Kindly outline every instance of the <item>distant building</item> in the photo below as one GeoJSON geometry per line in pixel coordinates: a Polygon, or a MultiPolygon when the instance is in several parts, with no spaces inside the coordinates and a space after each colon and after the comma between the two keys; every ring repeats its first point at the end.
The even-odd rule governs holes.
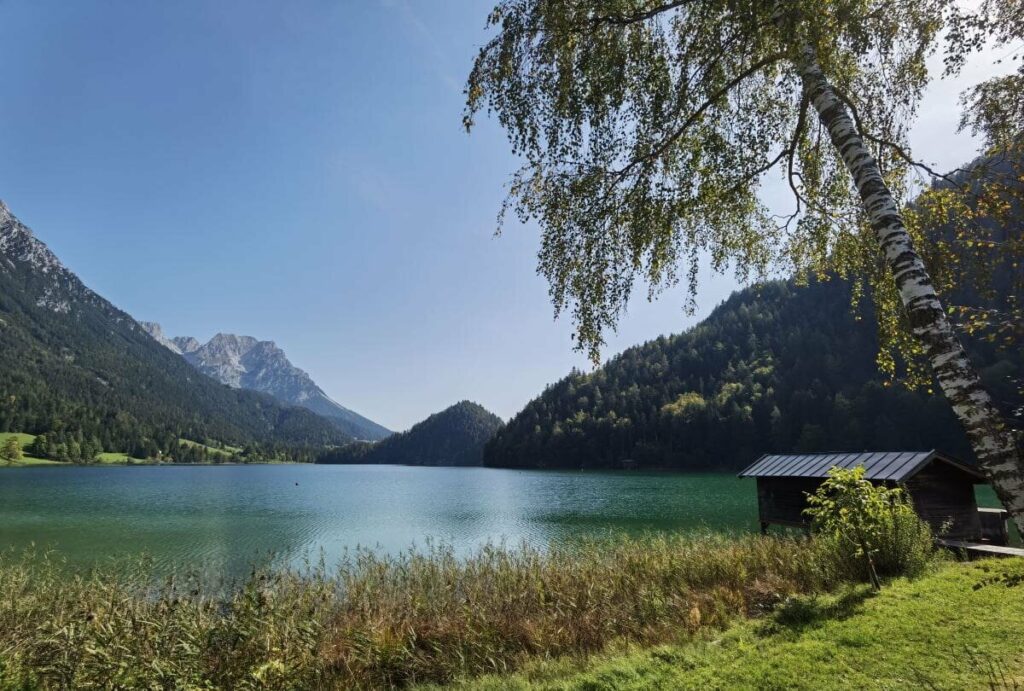
{"type": "Polygon", "coordinates": [[[987,511],[983,521],[976,502],[974,485],[988,483],[975,467],[933,450],[916,452],[873,452],[763,455],[738,476],[756,478],[761,529],[764,533],[771,524],[800,527],[808,527],[808,518],[803,512],[807,507],[807,494],[813,494],[827,477],[832,467],[853,468],[861,466],[865,467],[865,478],[875,483],[903,487],[908,493],[919,516],[931,526],[936,535],[954,540],[975,541],[986,539],[999,544],[1006,544],[1005,512],[987,511]]]}

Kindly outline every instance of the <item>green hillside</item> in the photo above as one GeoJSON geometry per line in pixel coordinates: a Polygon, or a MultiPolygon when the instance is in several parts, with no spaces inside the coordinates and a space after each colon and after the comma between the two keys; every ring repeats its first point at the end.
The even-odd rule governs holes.
{"type": "MultiPolygon", "coordinates": [[[[624,466],[684,470],[741,468],[763,452],[941,448],[962,458],[970,458],[968,443],[944,398],[887,384],[877,369],[875,327],[871,319],[857,319],[850,309],[850,288],[840,280],[798,285],[792,282],[775,282],[736,292],[699,325],[682,334],[658,339],[625,351],[591,374],[571,373],[528,404],[485,448],[485,465],[511,467],[614,468],[624,466]]],[[[1011,376],[1024,371],[1024,355],[1016,346],[1002,350],[986,343],[973,343],[971,349],[991,391],[1008,410],[1021,402],[1011,376]]]]}
{"type": "Polygon", "coordinates": [[[307,455],[301,448],[343,443],[351,439],[329,422],[306,410],[282,405],[267,395],[232,389],[205,376],[151,338],[134,320],[86,287],[0,203],[0,432],[45,433],[56,442],[89,444],[107,452],[125,452],[138,458],[175,454],[180,437],[198,440],[214,439],[236,445],[258,445],[269,451],[291,448],[295,456],[307,455]]]}
{"type": "Polygon", "coordinates": [[[501,419],[477,404],[469,401],[463,401],[435,414],[404,432],[395,434],[379,442],[354,444],[324,454],[318,461],[322,463],[351,463],[441,466],[470,466],[481,465],[484,445],[503,424],[501,419]]]}

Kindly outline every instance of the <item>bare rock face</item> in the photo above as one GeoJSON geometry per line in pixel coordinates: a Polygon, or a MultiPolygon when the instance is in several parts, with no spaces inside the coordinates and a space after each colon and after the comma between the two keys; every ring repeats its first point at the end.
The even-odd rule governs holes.
{"type": "MultiPolygon", "coordinates": [[[[66,268],[46,245],[35,237],[31,230],[20,221],[0,199],[0,270],[17,277],[27,291],[33,295],[37,306],[58,314],[70,314],[76,303],[84,303],[106,310],[109,304],[84,285],[76,275],[66,268]]],[[[113,314],[117,310],[108,310],[113,314]]]]}
{"type": "Polygon", "coordinates": [[[158,324],[147,322],[145,327],[154,338],[174,352],[180,354],[199,371],[231,387],[264,392],[287,404],[301,406],[328,418],[344,432],[358,439],[374,441],[390,435],[389,430],[335,402],[319,387],[305,371],[294,366],[288,359],[284,351],[271,341],[261,341],[249,336],[219,333],[203,345],[193,337],[167,338],[158,324]]]}
{"type": "Polygon", "coordinates": [[[171,343],[183,354],[192,352],[199,349],[201,347],[201,343],[196,339],[192,337],[177,337],[170,339],[171,343]]]}
{"type": "Polygon", "coordinates": [[[183,355],[199,350],[202,346],[197,339],[190,337],[179,337],[171,338],[166,335],[159,323],[147,321],[140,321],[139,324],[152,338],[162,345],[176,354],[183,355]]]}
{"type": "Polygon", "coordinates": [[[7,266],[11,267],[18,262],[27,264],[38,273],[55,275],[70,273],[44,243],[35,238],[31,230],[20,221],[0,199],[0,251],[7,266]]]}
{"type": "Polygon", "coordinates": [[[186,359],[200,370],[219,381],[235,388],[255,388],[244,384],[249,384],[253,375],[258,375],[262,367],[273,367],[275,363],[269,361],[256,359],[248,356],[258,343],[253,337],[219,333],[207,343],[187,354],[186,359]]]}
{"type": "Polygon", "coordinates": [[[161,325],[155,322],[140,321],[139,324],[152,338],[162,345],[169,349],[176,354],[181,355],[182,351],[171,339],[167,338],[163,331],[161,325]]]}

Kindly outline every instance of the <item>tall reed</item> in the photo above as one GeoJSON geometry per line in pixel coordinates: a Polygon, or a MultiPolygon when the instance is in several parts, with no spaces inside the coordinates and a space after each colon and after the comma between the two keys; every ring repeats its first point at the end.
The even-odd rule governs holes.
{"type": "Polygon", "coordinates": [[[617,640],[653,643],[687,636],[704,627],[720,627],[733,618],[756,615],[791,595],[823,591],[846,579],[845,566],[828,544],[799,538],[654,535],[640,538],[611,538],[540,550],[489,545],[462,559],[443,545],[393,556],[356,551],[334,569],[254,571],[248,579],[224,594],[193,577],[154,580],[144,566],[70,573],[46,554],[0,554],[0,688],[174,688],[291,689],[400,687],[422,682],[443,682],[463,676],[512,670],[531,657],[586,654],[617,640]]]}

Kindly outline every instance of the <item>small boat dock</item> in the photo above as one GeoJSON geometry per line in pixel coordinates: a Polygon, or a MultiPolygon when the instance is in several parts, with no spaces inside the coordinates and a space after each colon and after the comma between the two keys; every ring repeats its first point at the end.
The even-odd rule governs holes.
{"type": "Polygon", "coordinates": [[[1020,548],[988,543],[979,543],[953,539],[937,538],[935,541],[937,545],[963,554],[969,558],[1002,557],[1024,557],[1024,549],[1020,548]]]}

